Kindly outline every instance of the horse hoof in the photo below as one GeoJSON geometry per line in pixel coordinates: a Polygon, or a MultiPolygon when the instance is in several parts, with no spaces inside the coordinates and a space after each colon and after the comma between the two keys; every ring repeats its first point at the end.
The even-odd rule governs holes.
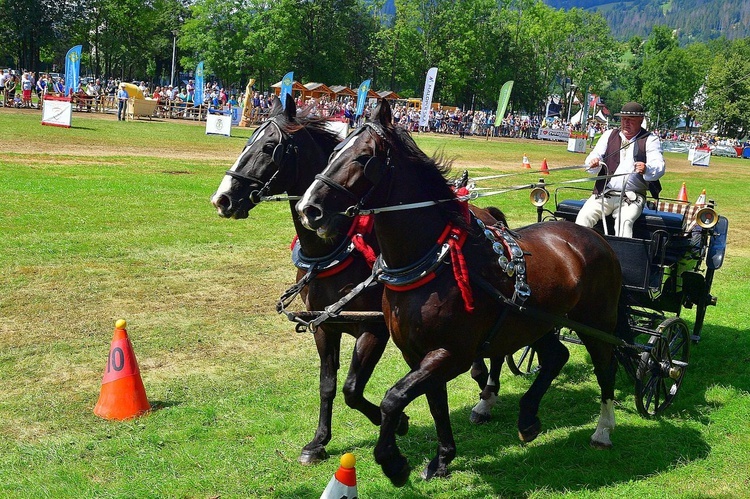
{"type": "Polygon", "coordinates": [[[431,480],[433,478],[443,478],[449,476],[449,472],[445,466],[438,466],[438,458],[434,458],[425,468],[421,474],[421,478],[427,481],[431,480]]]}
{"type": "Polygon", "coordinates": [[[533,424],[524,429],[519,429],[518,434],[520,440],[524,443],[529,443],[533,441],[540,434],[541,430],[541,424],[540,419],[536,418],[533,424]]]}
{"type": "Polygon", "coordinates": [[[394,465],[390,467],[382,466],[383,472],[391,481],[395,487],[403,487],[408,481],[411,469],[405,457],[399,456],[394,465]],[[396,470],[391,471],[392,469],[396,470]]]}
{"type": "Polygon", "coordinates": [[[402,413],[399,420],[399,423],[396,429],[396,434],[400,436],[404,436],[408,433],[409,425],[409,417],[405,414],[402,413]]]}
{"type": "Polygon", "coordinates": [[[611,442],[601,442],[591,439],[590,442],[590,446],[595,449],[600,450],[608,450],[613,448],[613,446],[611,442]]]}
{"type": "Polygon", "coordinates": [[[329,456],[325,448],[323,446],[313,449],[303,449],[302,453],[298,458],[298,462],[303,465],[307,466],[317,464],[329,458],[329,456]]]}
{"type": "Polygon", "coordinates": [[[480,413],[473,410],[470,415],[470,422],[477,425],[486,423],[490,421],[492,415],[480,413]]]}

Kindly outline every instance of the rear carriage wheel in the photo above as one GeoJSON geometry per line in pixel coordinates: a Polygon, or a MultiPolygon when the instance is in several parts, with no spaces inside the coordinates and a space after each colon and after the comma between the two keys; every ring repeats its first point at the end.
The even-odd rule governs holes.
{"type": "Polygon", "coordinates": [[[536,352],[532,346],[527,346],[513,353],[506,356],[506,362],[511,372],[516,375],[526,375],[536,373],[540,368],[539,362],[536,352]]]}
{"type": "Polygon", "coordinates": [[[690,345],[691,341],[689,329],[685,321],[678,317],[673,317],[663,322],[657,329],[658,334],[649,338],[647,350],[641,354],[636,376],[635,390],[636,406],[640,414],[645,417],[652,417],[661,414],[673,401],[682,383],[688,366],[690,345]]]}

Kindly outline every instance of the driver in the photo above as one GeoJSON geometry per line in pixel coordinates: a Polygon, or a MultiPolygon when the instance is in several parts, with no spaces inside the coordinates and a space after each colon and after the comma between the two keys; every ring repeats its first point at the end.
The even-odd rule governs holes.
{"type": "Polygon", "coordinates": [[[586,171],[597,176],[607,175],[612,177],[597,180],[592,195],[584,204],[577,216],[576,224],[592,228],[605,215],[612,214],[615,220],[615,235],[622,237],[633,237],[633,224],[642,212],[645,204],[647,189],[656,199],[661,189],[658,179],[665,174],[665,164],[659,138],[642,127],[645,115],[644,107],[636,102],[627,102],[616,116],[621,118],[621,129],[611,129],[604,132],[585,161],[586,171]]]}

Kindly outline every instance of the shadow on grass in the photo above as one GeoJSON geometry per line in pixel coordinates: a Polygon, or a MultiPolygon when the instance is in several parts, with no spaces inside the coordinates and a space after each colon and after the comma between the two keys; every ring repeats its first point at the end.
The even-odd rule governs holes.
{"type": "MultiPolygon", "coordinates": [[[[543,428],[539,438],[526,446],[518,442],[516,422],[521,393],[500,394],[490,422],[479,426],[469,423],[470,405],[451,410],[451,420],[457,447],[457,458],[449,467],[452,473],[473,473],[499,496],[526,496],[541,489],[553,493],[580,490],[591,490],[626,482],[672,469],[676,464],[705,458],[711,449],[699,430],[690,427],[681,420],[658,419],[655,423],[642,426],[619,422],[613,435],[614,449],[602,452],[589,447],[589,439],[595,429],[598,412],[599,391],[595,385],[581,386],[558,386],[554,384],[541,403],[539,415],[543,428]]],[[[412,424],[407,436],[397,437],[398,446],[412,466],[411,483],[416,484],[423,468],[434,455],[437,442],[434,426],[430,424],[412,424]]],[[[562,381],[571,382],[586,376],[593,376],[590,365],[579,363],[565,368],[561,376],[562,381]]],[[[359,441],[353,445],[372,451],[376,443],[377,429],[373,428],[373,438],[359,441]]],[[[631,380],[623,372],[617,375],[621,388],[633,390],[631,380]]],[[[636,409],[625,405],[617,408],[616,414],[636,415],[636,409]]],[[[347,451],[333,444],[328,449],[333,457],[347,451]]],[[[302,485],[297,492],[305,494],[302,485]]]]}
{"type": "Polygon", "coordinates": [[[148,400],[151,407],[152,412],[172,407],[180,406],[183,402],[170,401],[152,400],[148,400]]]}

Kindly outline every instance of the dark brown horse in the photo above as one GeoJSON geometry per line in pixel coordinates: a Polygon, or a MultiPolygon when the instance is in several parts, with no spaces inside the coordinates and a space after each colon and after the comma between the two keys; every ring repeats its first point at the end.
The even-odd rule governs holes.
{"type": "MultiPolygon", "coordinates": [[[[331,153],[340,140],[321,119],[298,116],[294,100],[288,96],[284,110],[277,99],[268,121],[256,130],[235,163],[226,174],[211,201],[221,217],[240,219],[247,218],[250,210],[260,203],[263,196],[287,193],[290,197],[290,207],[299,245],[295,254],[303,265],[317,264],[321,267],[301,291],[301,296],[308,310],[319,311],[336,301],[371,274],[371,268],[362,252],[354,251],[341,259],[341,264],[328,267],[326,262],[335,262],[352,238],[340,235],[324,240],[302,226],[294,208],[296,200],[323,170],[331,153]]],[[[327,458],[325,447],[331,438],[332,407],[337,385],[336,375],[339,367],[341,334],[346,333],[357,338],[343,392],[347,405],[362,412],[373,424],[380,425],[381,415],[380,408],[363,397],[364,388],[381,356],[390,337],[383,321],[363,324],[337,324],[323,323],[313,334],[320,359],[320,407],[318,427],[313,439],[302,450],[299,461],[306,465],[327,458]]],[[[483,397],[472,416],[475,423],[489,420],[490,410],[496,398],[501,358],[491,365],[492,377],[488,387],[488,371],[482,362],[476,362],[471,374],[483,389],[483,397]]],[[[363,292],[346,307],[350,311],[382,311],[382,286],[378,285],[363,292]]],[[[373,232],[362,233],[364,244],[378,249],[373,232]]],[[[408,427],[408,417],[401,418],[399,433],[404,434],[408,427]]],[[[306,270],[297,271],[297,280],[306,279],[306,270]]],[[[493,220],[489,214],[485,214],[485,220],[493,220]]],[[[499,210],[493,213],[502,216],[499,210]]]]}
{"type": "MultiPolygon", "coordinates": [[[[382,100],[371,121],[338,147],[323,174],[319,175],[296,206],[305,225],[328,238],[348,223],[348,215],[371,207],[375,213],[375,230],[382,253],[382,272],[387,283],[398,270],[414,268],[432,249],[437,241],[446,240],[454,247],[450,259],[454,271],[437,272],[432,279],[418,287],[385,289],[382,308],[392,337],[411,370],[388,391],[381,404],[382,422],[374,455],[384,472],[397,487],[407,482],[410,467],[396,444],[395,429],[404,408],[418,396],[426,394],[438,435],[437,453],[422,474],[424,478],[446,475],[456,452],[449,416],[446,382],[466,371],[479,355],[497,359],[532,343],[539,356],[542,369],[520,403],[518,427],[520,439],[528,442],[539,434],[541,426],[537,415],[541,398],[568,359],[568,351],[551,332],[558,316],[607,333],[615,332],[621,281],[620,264],[607,242],[592,230],[564,222],[545,222],[523,228],[506,238],[498,228],[496,232],[504,237],[491,245],[485,232],[468,214],[465,207],[446,186],[445,169],[421,152],[407,132],[393,126],[389,103],[382,100]]],[[[601,392],[601,416],[590,443],[598,447],[611,447],[609,434],[614,425],[613,399],[616,364],[611,344],[582,333],[580,337],[590,353],[601,392]]]]}

